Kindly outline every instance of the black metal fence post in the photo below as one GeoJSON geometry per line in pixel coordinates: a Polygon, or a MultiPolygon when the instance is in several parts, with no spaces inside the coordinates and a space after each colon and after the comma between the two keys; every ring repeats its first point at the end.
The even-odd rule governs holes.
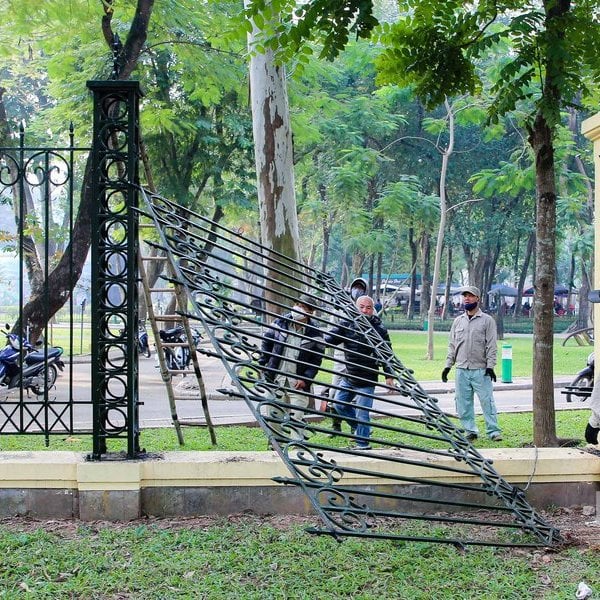
{"type": "Polygon", "coordinates": [[[90,458],[98,460],[108,452],[107,439],[127,437],[127,458],[134,458],[140,453],[139,442],[138,351],[136,342],[138,314],[138,217],[135,209],[138,203],[139,111],[140,86],[138,81],[91,81],[87,84],[94,96],[94,122],[92,160],[92,191],[96,202],[92,217],[92,299],[91,303],[92,345],[93,454],[90,458]]]}

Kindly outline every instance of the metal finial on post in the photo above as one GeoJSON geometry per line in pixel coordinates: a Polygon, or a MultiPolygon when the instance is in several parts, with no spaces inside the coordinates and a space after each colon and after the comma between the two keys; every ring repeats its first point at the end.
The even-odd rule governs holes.
{"type": "Polygon", "coordinates": [[[112,46],[113,58],[113,68],[111,76],[112,79],[117,79],[119,75],[120,71],[120,67],[118,62],[120,53],[122,49],[122,44],[118,35],[119,34],[115,34],[112,46]]]}

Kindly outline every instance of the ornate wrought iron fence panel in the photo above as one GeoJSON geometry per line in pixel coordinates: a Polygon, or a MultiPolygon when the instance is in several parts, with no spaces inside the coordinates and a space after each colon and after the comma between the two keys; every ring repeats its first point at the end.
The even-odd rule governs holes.
{"type": "MultiPolygon", "coordinates": [[[[560,541],[560,534],[529,505],[522,490],[505,481],[488,461],[465,439],[464,432],[438,407],[437,401],[426,393],[364,316],[358,312],[348,294],[329,276],[282,256],[277,264],[277,255],[237,231],[229,230],[156,194],[143,191],[145,216],[153,220],[161,237],[158,245],[170,259],[178,282],[189,291],[189,318],[199,321],[214,348],[205,352],[220,359],[235,385],[228,393],[246,401],[266,435],[270,446],[278,452],[291,474],[276,481],[301,487],[322,519],[324,525],[310,529],[312,533],[437,542],[494,545],[550,545],[560,541]],[[284,360],[280,368],[264,368],[265,336],[279,326],[271,321],[288,311],[302,293],[318,300],[320,308],[315,319],[320,329],[327,331],[344,316],[366,337],[365,355],[372,354],[393,373],[397,383],[392,386],[380,384],[370,396],[373,402],[366,418],[349,419],[349,426],[370,425],[372,432],[368,439],[360,439],[352,428],[338,433],[330,425],[330,415],[317,386],[333,395],[344,387],[331,378],[341,370],[352,366],[353,357],[322,363],[313,390],[296,390],[284,360]],[[264,301],[265,291],[284,280],[297,283],[284,284],[278,300],[264,301]],[[290,398],[303,397],[303,417],[292,416],[290,398]],[[376,448],[364,451],[347,444],[368,441],[376,448]],[[265,271],[268,257],[272,269],[265,271]]],[[[296,334],[301,344],[310,340],[305,332],[296,334]]],[[[280,346],[292,349],[285,338],[280,346]]],[[[344,405],[337,397],[334,403],[344,405]]]]}
{"type": "MultiPolygon", "coordinates": [[[[0,343],[7,345],[1,350],[0,371],[0,434],[31,434],[44,435],[48,444],[50,434],[73,433],[75,408],[79,404],[91,407],[91,398],[74,398],[72,374],[73,370],[74,324],[77,310],[77,298],[72,293],[62,314],[66,321],[56,325],[50,321],[48,276],[70,239],[74,218],[74,189],[82,184],[83,172],[82,166],[90,148],[75,147],[73,127],[70,127],[68,145],[60,147],[35,147],[26,145],[24,127],[20,128],[18,146],[0,148],[0,199],[15,212],[16,233],[6,232],[3,251],[9,250],[17,267],[16,273],[3,273],[5,301],[0,304],[15,303],[16,311],[9,313],[5,307],[1,325],[7,322],[0,343]],[[30,324],[24,316],[23,307],[32,298],[40,299],[43,314],[39,315],[45,324],[40,340],[29,340],[30,324]],[[60,334],[67,353],[61,354],[52,344],[60,334]],[[67,373],[61,374],[65,361],[68,365],[67,373]],[[19,351],[11,354],[11,344],[19,351]]],[[[69,268],[69,289],[74,289],[76,282],[72,262],[69,268]]]]}

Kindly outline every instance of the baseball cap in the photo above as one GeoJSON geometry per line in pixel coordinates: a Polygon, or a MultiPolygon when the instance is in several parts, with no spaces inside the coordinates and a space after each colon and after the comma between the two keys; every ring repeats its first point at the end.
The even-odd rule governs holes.
{"type": "Polygon", "coordinates": [[[478,288],[474,286],[464,286],[460,288],[460,293],[462,294],[469,293],[475,296],[480,297],[481,295],[479,288],[478,288]]]}

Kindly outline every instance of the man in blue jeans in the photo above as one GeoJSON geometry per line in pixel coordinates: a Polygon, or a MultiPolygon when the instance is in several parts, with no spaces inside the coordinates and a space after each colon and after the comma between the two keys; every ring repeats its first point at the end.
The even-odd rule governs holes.
{"type": "Polygon", "coordinates": [[[496,380],[494,369],[497,358],[497,343],[496,324],[493,318],[479,308],[480,290],[472,285],[461,288],[464,304],[465,312],[457,317],[451,326],[446,364],[441,377],[443,382],[447,382],[451,367],[456,364],[456,388],[455,397],[457,413],[463,427],[466,431],[466,437],[470,442],[478,438],[478,429],[475,421],[474,394],[478,395],[486,426],[486,435],[493,441],[500,442],[502,438],[497,418],[497,413],[493,397],[493,384],[496,380]]]}
{"type": "MultiPolygon", "coordinates": [[[[380,364],[372,345],[353,319],[345,319],[329,331],[324,337],[326,343],[335,345],[344,344],[344,371],[336,393],[334,407],[337,413],[349,423],[353,434],[356,440],[351,447],[358,450],[371,450],[369,441],[371,433],[370,420],[370,411],[372,407],[374,390],[378,380],[380,364]]],[[[380,318],[375,314],[373,298],[361,295],[356,301],[356,306],[359,312],[366,317],[370,324],[389,345],[390,339],[387,330],[382,324],[380,318]]],[[[389,366],[383,365],[386,376],[386,384],[391,387],[395,383],[389,366]]]]}

